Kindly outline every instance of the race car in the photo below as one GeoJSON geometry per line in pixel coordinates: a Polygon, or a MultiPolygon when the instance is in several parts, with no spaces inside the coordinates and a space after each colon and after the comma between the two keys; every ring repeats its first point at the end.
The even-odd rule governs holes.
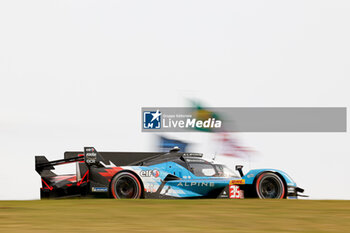
{"type": "Polygon", "coordinates": [[[64,159],[49,162],[45,156],[35,156],[35,170],[40,174],[42,183],[41,192],[41,198],[56,198],[80,196],[85,197],[96,197],[122,199],[134,199],[143,198],[164,199],[207,198],[230,198],[234,199],[249,198],[273,199],[296,198],[305,190],[298,187],[294,181],[284,172],[276,169],[258,169],[250,170],[247,174],[243,174],[242,166],[236,165],[239,175],[222,164],[217,164],[204,160],[202,153],[181,153],[176,147],[167,152],[97,152],[94,147],[85,147],[83,152],[69,151],[64,153],[64,159]],[[67,175],[57,175],[53,172],[54,166],[76,162],[76,173],[67,175]]]}

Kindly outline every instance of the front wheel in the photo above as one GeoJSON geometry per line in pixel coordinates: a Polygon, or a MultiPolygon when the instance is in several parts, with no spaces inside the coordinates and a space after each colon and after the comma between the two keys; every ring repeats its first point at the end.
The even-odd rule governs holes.
{"type": "Polygon", "coordinates": [[[136,176],[129,172],[124,172],[117,174],[112,180],[111,185],[111,189],[113,197],[117,199],[137,199],[141,197],[141,186],[140,182],[136,176]]]}
{"type": "Polygon", "coordinates": [[[257,180],[256,185],[256,191],[259,198],[264,199],[280,199],[284,198],[285,194],[285,186],[283,182],[279,176],[273,173],[268,172],[260,175],[257,180]]]}

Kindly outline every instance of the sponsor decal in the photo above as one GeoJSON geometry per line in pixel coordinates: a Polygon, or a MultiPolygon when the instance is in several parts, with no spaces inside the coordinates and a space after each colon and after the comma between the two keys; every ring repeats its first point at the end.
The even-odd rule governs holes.
{"type": "Polygon", "coordinates": [[[158,170],[154,169],[155,170],[144,170],[140,171],[140,176],[145,177],[150,177],[152,176],[156,178],[159,177],[159,173],[160,174],[158,170]]]}
{"type": "Polygon", "coordinates": [[[85,148],[85,152],[84,150],[85,155],[85,159],[86,163],[91,164],[92,164],[96,163],[97,155],[97,154],[94,148],[85,148]]]}
{"type": "Polygon", "coordinates": [[[244,197],[244,195],[243,190],[240,190],[240,187],[236,185],[230,185],[229,188],[229,194],[230,192],[229,197],[231,199],[243,199],[244,197]]]}
{"type": "Polygon", "coordinates": [[[108,192],[108,188],[106,187],[92,187],[92,192],[108,192]]]}
{"type": "Polygon", "coordinates": [[[146,129],[160,129],[161,127],[161,115],[162,113],[158,110],[156,111],[144,111],[143,114],[143,128],[146,129]]]}
{"type": "Polygon", "coordinates": [[[214,182],[180,182],[176,185],[178,186],[191,187],[191,186],[206,187],[213,187],[215,186],[214,182]]]}
{"type": "Polygon", "coordinates": [[[245,184],[245,180],[243,179],[239,179],[241,180],[231,180],[229,184],[232,185],[238,185],[245,184]]]}
{"type": "Polygon", "coordinates": [[[229,192],[228,188],[226,191],[226,187],[225,190],[217,197],[220,198],[229,198],[228,192],[229,192]]]}

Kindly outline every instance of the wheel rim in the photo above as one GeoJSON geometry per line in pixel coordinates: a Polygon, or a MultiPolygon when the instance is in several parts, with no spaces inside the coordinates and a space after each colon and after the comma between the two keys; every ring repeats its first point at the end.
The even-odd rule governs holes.
{"type": "Polygon", "coordinates": [[[282,198],[284,194],[284,190],[282,182],[279,178],[272,176],[267,176],[269,175],[262,177],[260,181],[258,186],[259,190],[258,193],[260,198],[267,199],[275,199],[282,198]]]}
{"type": "Polygon", "coordinates": [[[127,176],[122,176],[118,178],[118,179],[115,183],[116,196],[120,199],[124,199],[137,198],[138,196],[139,191],[137,182],[131,177],[126,175],[127,176]]]}

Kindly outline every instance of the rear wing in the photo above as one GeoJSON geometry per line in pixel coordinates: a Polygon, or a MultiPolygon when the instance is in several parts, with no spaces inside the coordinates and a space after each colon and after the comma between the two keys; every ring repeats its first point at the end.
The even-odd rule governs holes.
{"type": "Polygon", "coordinates": [[[83,156],[79,156],[66,159],[57,160],[49,161],[48,160],[45,156],[35,156],[35,170],[40,174],[42,171],[47,170],[53,170],[55,169],[54,166],[60,165],[68,163],[76,162],[80,161],[84,161],[84,157],[83,156]]]}
{"type": "Polygon", "coordinates": [[[70,153],[70,156],[66,156],[67,151],[65,154],[64,159],[50,161],[44,156],[35,156],[35,168],[38,173],[39,173],[45,170],[55,170],[54,166],[70,163],[83,161],[88,165],[92,165],[97,164],[100,162],[106,162],[100,154],[94,147],[84,147],[84,153],[79,152],[75,153],[74,153],[73,157],[70,153]]]}

